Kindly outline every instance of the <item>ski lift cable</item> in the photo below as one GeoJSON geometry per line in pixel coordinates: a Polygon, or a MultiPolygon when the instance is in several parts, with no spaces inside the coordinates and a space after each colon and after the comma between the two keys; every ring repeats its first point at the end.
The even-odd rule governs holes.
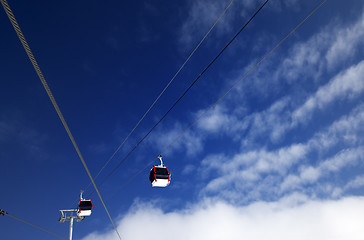
{"type": "MultiPolygon", "coordinates": [[[[127,154],[114,168],[102,181],[99,185],[100,186],[115,172],[130,155],[145,139],[160,123],[169,113],[178,103],[187,93],[200,78],[208,69],[221,55],[227,48],[236,38],[246,27],[261,10],[269,1],[270,0],[266,0],[244,25],[241,28],[234,36],[222,49],[215,57],[204,69],[190,85],[180,96],[173,104],[169,109],[158,121],[148,132],[127,154]]],[[[93,191],[92,193],[88,196],[92,195],[93,191]]]]}
{"type": "Polygon", "coordinates": [[[139,175],[148,167],[157,159],[158,159],[157,157],[155,158],[151,161],[135,174],[131,177],[122,185],[111,194],[107,197],[107,199],[111,199],[114,195],[120,191],[130,183],[133,179],[139,175]]]}
{"type": "MultiPolygon", "coordinates": [[[[277,48],[291,35],[310,17],[328,0],[324,0],[313,10],[295,27],[283,38],[282,38],[278,44],[277,44],[265,55],[250,69],[237,81],[235,82],[231,88],[227,91],[215,102],[206,110],[190,125],[177,137],[159,154],[161,155],[171,148],[178,140],[182,138],[184,134],[188,131],[204,116],[215,106],[232,90],[256,68],[264,60],[277,48]]],[[[156,160],[154,159],[150,162],[128,180],[120,187],[116,190],[109,196],[108,195],[108,199],[112,197],[118,192],[120,191],[129,183],[136,177],[140,174],[149,166],[156,160]]]]}
{"type": "Polygon", "coordinates": [[[298,25],[294,28],[279,42],[251,68],[238,80],[234,83],[232,87],[228,90],[215,102],[206,109],[194,122],[190,125],[178,136],[159,154],[161,155],[171,148],[171,146],[175,144],[179,139],[183,137],[183,135],[199,122],[202,117],[204,116],[214,107],[232,90],[244,79],[257,67],[260,65],[263,60],[264,60],[277,48],[294,32],[310,17],[328,0],[323,0],[320,4],[305,17],[298,25]]]}
{"type": "Polygon", "coordinates": [[[3,215],[5,215],[22,222],[31,226],[35,228],[37,228],[43,231],[51,234],[60,238],[65,239],[69,239],[65,237],[53,232],[43,228],[34,224],[17,217],[10,214],[2,210],[0,210],[0,214],[3,215]]]}
{"type": "MultiPolygon", "coordinates": [[[[121,148],[130,136],[135,130],[139,125],[154,106],[167,89],[177,76],[187,63],[197,50],[207,37],[219,21],[225,14],[233,2],[235,0],[231,0],[229,3],[211,27],[198,44],[190,54],[188,57],[171,79],[161,92],[148,109],[137,123],[131,131],[115,151],[96,175],[94,179],[98,179],[97,178],[101,173],[104,169],[114,157],[116,154],[121,148]]],[[[90,187],[91,183],[89,183],[89,184],[85,189],[85,191],[90,187]]]]}
{"type": "Polygon", "coordinates": [[[231,88],[227,91],[215,102],[198,117],[198,118],[177,137],[162,151],[160,155],[164,154],[170,147],[174,144],[188,131],[205,115],[215,106],[232,90],[244,79],[257,67],[260,65],[263,60],[264,60],[277,48],[294,32],[312,15],[328,0],[324,0],[312,11],[294,28],[277,44],[265,55],[237,81],[235,82],[231,88]]]}
{"type": "Polygon", "coordinates": [[[32,52],[22,32],[18,23],[15,18],[15,17],[6,0],[1,0],[4,9],[7,14],[9,19],[15,30],[29,58],[43,85],[62,123],[76,151],[94,187],[96,191],[113,226],[116,232],[120,239],[121,239],[120,235],[112,219],[106,206],[96,185],[93,179],[85,161],[82,156],[80,151],[70,130],[62,114],[48,85],[32,52]]]}

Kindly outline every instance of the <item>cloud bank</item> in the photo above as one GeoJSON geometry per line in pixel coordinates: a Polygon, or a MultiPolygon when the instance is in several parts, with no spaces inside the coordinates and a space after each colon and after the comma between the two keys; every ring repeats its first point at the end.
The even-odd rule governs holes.
{"type": "MultiPolygon", "coordinates": [[[[223,239],[238,240],[245,239],[264,240],[268,239],[279,240],[308,240],[334,239],[339,240],[359,240],[364,239],[364,229],[361,225],[364,221],[364,198],[354,197],[348,197],[343,199],[326,201],[311,200],[300,194],[295,194],[275,202],[257,202],[247,206],[239,207],[220,201],[216,202],[206,201],[183,210],[172,212],[166,212],[149,204],[139,203],[134,205],[129,212],[118,222],[118,229],[123,240],[155,240],[163,238],[169,238],[177,240],[219,240],[223,239]]],[[[83,238],[89,240],[106,240],[117,239],[115,232],[111,230],[104,233],[93,233],[83,238]]]]}

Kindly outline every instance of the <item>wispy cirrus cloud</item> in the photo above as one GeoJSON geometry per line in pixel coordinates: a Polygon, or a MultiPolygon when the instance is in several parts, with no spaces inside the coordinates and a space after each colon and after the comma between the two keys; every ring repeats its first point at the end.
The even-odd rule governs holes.
{"type": "MultiPolygon", "coordinates": [[[[223,11],[229,4],[231,0],[220,1],[218,0],[205,0],[201,1],[190,1],[185,19],[183,21],[179,36],[179,40],[182,46],[188,46],[199,41],[202,37],[211,27],[223,11]]],[[[256,1],[252,0],[238,1],[234,0],[231,6],[215,27],[214,31],[214,35],[220,37],[223,35],[234,33],[238,29],[231,27],[235,25],[240,26],[248,20],[254,12],[256,10],[262,5],[264,1],[256,1]]],[[[264,11],[272,11],[279,12],[283,10],[290,9],[296,11],[300,9],[301,5],[298,0],[289,0],[285,1],[277,1],[269,2],[264,11]]]]}
{"type": "MultiPolygon", "coordinates": [[[[202,118],[196,127],[189,131],[170,151],[184,149],[189,156],[202,152],[206,141],[217,136],[229,137],[227,141],[241,141],[241,150],[233,154],[215,152],[205,157],[201,164],[201,172],[207,184],[201,191],[202,196],[218,196],[226,200],[248,202],[261,197],[262,193],[268,193],[277,197],[300,188],[303,185],[311,184],[313,191],[325,191],[329,194],[336,190],[327,183],[325,190],[316,187],[317,182],[323,181],[328,174],[339,172],[345,167],[339,160],[344,160],[343,156],[348,153],[353,164],[357,164],[363,153],[359,151],[363,141],[360,135],[363,131],[364,107],[359,103],[364,91],[364,61],[349,60],[352,54],[342,55],[349,63],[333,71],[330,67],[337,56],[330,53],[343,38],[328,26],[307,40],[293,45],[278,64],[274,74],[260,70],[252,78],[266,76],[266,80],[250,87],[250,91],[261,84],[290,84],[294,82],[301,86],[305,85],[298,81],[304,75],[311,86],[302,95],[296,95],[294,91],[281,94],[279,98],[255,112],[249,110],[250,106],[241,102],[242,96],[247,90],[241,87],[202,118]],[[318,113],[329,113],[335,108],[335,104],[345,102],[352,107],[331,119],[318,128],[314,125],[318,113]],[[298,131],[306,131],[308,136],[298,141],[291,141],[291,144],[283,144],[284,139],[290,138],[298,131]],[[328,168],[336,163],[337,169],[328,168]]],[[[363,22],[364,14],[354,22],[345,26],[332,23],[340,27],[337,32],[347,32],[349,44],[364,45],[360,40],[361,32],[354,33],[363,22]]],[[[163,148],[185,130],[184,125],[177,122],[172,127],[158,134],[157,146],[163,148]]],[[[201,110],[191,116],[198,116],[205,110],[201,110]]],[[[350,46],[347,51],[355,51],[350,46]]],[[[278,92],[286,90],[278,87],[278,92]]],[[[242,85],[251,84],[248,80],[242,85]]],[[[276,94],[266,91],[267,95],[276,94]]],[[[189,174],[188,168],[184,173],[189,174]]]]}
{"type": "Polygon", "coordinates": [[[240,152],[233,155],[221,154],[213,154],[206,157],[201,164],[201,172],[205,179],[209,179],[206,185],[201,192],[202,195],[215,196],[228,200],[241,202],[250,201],[258,197],[263,193],[269,193],[273,196],[278,197],[301,188],[304,185],[309,185],[317,191],[321,191],[319,185],[329,177],[332,173],[339,174],[345,169],[357,166],[364,161],[363,141],[361,137],[364,130],[364,105],[360,105],[349,114],[340,118],[325,129],[313,134],[312,138],[302,143],[297,143],[271,150],[263,149],[251,150],[247,150],[243,148],[240,152]],[[317,158],[312,159],[312,156],[322,156],[317,158]]]}
{"type": "MultiPolygon", "coordinates": [[[[347,193],[353,189],[360,189],[364,184],[364,179],[358,170],[362,168],[364,159],[363,142],[364,125],[363,84],[362,77],[364,63],[361,59],[353,58],[356,49],[342,45],[341,41],[354,44],[356,48],[363,45],[360,40],[362,33],[354,34],[363,19],[363,15],[357,22],[345,26],[332,23],[341,29],[332,30],[332,24],[310,38],[288,47],[277,54],[275,58],[267,63],[272,64],[268,69],[261,69],[251,76],[254,80],[244,82],[241,87],[210,112],[170,150],[184,151],[200,161],[199,154],[204,155],[203,161],[185,166],[181,171],[185,178],[200,176],[199,186],[193,188],[200,193],[198,202],[189,203],[177,210],[166,211],[157,203],[137,203],[123,216],[117,224],[123,238],[130,239],[161,238],[153,233],[163,225],[163,235],[179,239],[239,239],[243,238],[260,239],[351,239],[358,240],[364,238],[364,232],[360,223],[364,221],[361,213],[364,209],[363,197],[350,197],[347,193]],[[227,144],[241,142],[239,146],[225,151],[218,148],[211,150],[208,155],[204,150],[209,140],[220,141],[227,144]],[[257,101],[243,102],[252,91],[257,101]],[[337,103],[345,104],[346,108],[340,112],[335,112],[337,103]],[[341,59],[330,49],[337,49],[337,53],[347,50],[341,59]],[[319,115],[328,115],[333,112],[332,117],[323,120],[319,115]],[[349,37],[339,36],[335,31],[346,33],[349,37]]],[[[177,121],[169,128],[165,128],[157,134],[158,138],[151,141],[161,150],[183,132],[187,126],[177,121]]],[[[110,231],[105,233],[92,233],[84,239],[115,239],[115,232],[110,231]]],[[[193,113],[189,113],[193,121],[203,110],[193,113]]],[[[298,6],[298,1],[288,1],[293,6],[298,6]]],[[[195,20],[196,26],[203,24],[195,20]]]]}
{"type": "MultiPolygon", "coordinates": [[[[361,40],[362,30],[358,30],[364,21],[364,14],[352,23],[345,25],[334,22],[327,26],[307,40],[299,42],[290,47],[284,57],[276,56],[280,60],[273,62],[268,59],[264,66],[273,65],[269,67],[268,71],[259,68],[233,91],[229,93],[229,97],[203,117],[198,125],[199,130],[212,135],[225,134],[236,139],[244,138],[245,146],[250,146],[259,139],[267,139],[268,134],[270,142],[279,143],[289,131],[301,126],[309,124],[315,113],[329,111],[338,102],[348,102],[358,99],[364,91],[364,83],[361,78],[364,70],[364,61],[354,61],[351,57],[355,55],[355,50],[364,44],[361,40]],[[268,106],[259,111],[253,112],[247,110],[252,107],[244,103],[252,92],[264,99],[281,92],[281,97],[268,106]],[[333,71],[330,66],[335,62],[343,62],[347,63],[333,71]],[[235,111],[243,105],[247,109],[244,111],[235,111]],[[287,84],[292,87],[295,91],[287,91],[287,84]],[[340,55],[340,51],[345,51],[348,53],[340,55]],[[346,45],[339,45],[343,40],[346,45]],[[307,88],[306,85],[316,87],[307,88]]],[[[204,111],[200,110],[196,115],[204,111]]]]}
{"type": "Polygon", "coordinates": [[[364,13],[353,22],[346,25],[342,24],[338,21],[331,23],[320,31],[305,41],[301,41],[295,44],[290,50],[288,55],[281,61],[282,63],[277,69],[275,77],[284,79],[289,83],[297,82],[298,80],[314,78],[315,80],[325,72],[334,72],[341,68],[340,64],[346,67],[351,64],[356,54],[360,52],[358,49],[362,49],[364,45],[362,40],[364,33],[363,27],[364,23],[364,13]]]}
{"type": "MultiPolygon", "coordinates": [[[[363,146],[359,146],[358,148],[347,149],[343,150],[334,156],[328,159],[324,160],[317,166],[302,166],[299,171],[299,174],[295,175],[291,174],[287,176],[284,180],[281,185],[281,191],[286,192],[284,191],[300,189],[304,186],[302,185],[312,184],[316,183],[320,178],[328,177],[333,173],[341,171],[344,168],[349,168],[353,166],[358,164],[359,161],[364,162],[364,153],[363,146]]],[[[361,181],[359,180],[352,184],[357,184],[361,181]]]]}
{"type": "Polygon", "coordinates": [[[364,12],[361,17],[358,20],[358,21],[346,27],[344,26],[339,26],[336,30],[332,35],[333,39],[325,56],[328,65],[328,69],[332,70],[340,64],[345,63],[346,60],[352,58],[357,53],[359,49],[363,47],[363,43],[362,39],[364,38],[364,12]]]}
{"type": "Polygon", "coordinates": [[[364,186],[364,175],[361,175],[357,176],[353,179],[347,183],[343,189],[345,191],[351,190],[352,189],[356,189],[360,188],[364,186]]]}
{"type": "Polygon", "coordinates": [[[346,99],[351,99],[361,94],[364,90],[364,82],[362,78],[364,71],[364,61],[360,61],[357,65],[352,66],[348,69],[340,73],[336,76],[328,83],[317,90],[317,92],[307,99],[303,105],[297,109],[292,113],[292,124],[294,125],[301,122],[306,122],[314,112],[316,110],[322,110],[329,105],[341,100],[346,99]]]}
{"type": "MultiPolygon", "coordinates": [[[[190,1],[186,17],[182,25],[180,32],[180,36],[179,40],[182,46],[189,46],[194,43],[198,42],[208,31],[212,26],[224,10],[229,4],[231,0],[224,1],[212,0],[205,0],[201,1],[190,1]]],[[[246,1],[234,1],[231,6],[215,27],[214,32],[219,36],[224,34],[229,33],[236,30],[231,28],[233,21],[238,17],[244,19],[249,11],[250,10],[255,7],[256,3],[252,0],[248,0],[246,1]]]]}
{"type": "MultiPolygon", "coordinates": [[[[339,40],[340,36],[328,26],[304,42],[299,42],[291,47],[288,53],[278,65],[273,75],[260,69],[257,74],[265,81],[252,81],[245,81],[229,94],[229,97],[214,108],[200,120],[195,130],[187,132],[191,143],[185,146],[188,153],[197,153],[202,151],[205,142],[208,138],[216,135],[229,137],[234,140],[240,140],[245,148],[252,148],[261,140],[268,140],[272,143],[279,144],[287,135],[300,128],[309,128],[315,118],[315,113],[323,113],[332,111],[336,103],[347,102],[354,106],[363,94],[364,88],[364,82],[362,78],[364,71],[364,61],[349,61],[353,64],[339,69],[318,81],[317,77],[328,71],[329,60],[334,61],[335,55],[329,58],[325,57],[339,40]],[[300,86],[305,84],[297,81],[304,76],[309,85],[317,86],[309,93],[305,89],[303,94],[297,95],[295,91],[287,92],[260,111],[251,112],[249,104],[244,103],[247,88],[250,92],[262,85],[279,85],[285,82],[291,84],[295,82],[300,86]]],[[[360,16],[355,22],[346,26],[334,24],[339,27],[338,32],[345,31],[350,36],[348,44],[364,45],[360,39],[361,34],[355,32],[364,20],[364,16],[360,16]]],[[[183,131],[180,123],[162,133],[170,140],[183,131]]],[[[285,91],[283,87],[270,93],[266,87],[265,94],[269,95],[281,91],[285,91]]],[[[201,110],[191,115],[195,118],[205,110],[201,110]]],[[[350,55],[343,55],[342,61],[347,61],[350,55]]],[[[181,149],[182,143],[178,143],[176,149],[181,149]]],[[[348,51],[355,51],[350,46],[348,51]]],[[[253,74],[251,78],[255,79],[257,76],[253,74]]],[[[182,142],[188,142],[185,138],[182,142]]]]}
{"type": "Polygon", "coordinates": [[[287,96],[278,100],[265,110],[245,115],[241,114],[229,113],[228,103],[217,107],[202,118],[198,126],[200,130],[207,132],[211,134],[218,133],[225,133],[231,136],[239,137],[239,134],[247,131],[247,135],[245,135],[245,145],[247,146],[260,137],[264,137],[268,134],[271,141],[275,142],[279,140],[289,131],[303,125],[307,125],[317,111],[326,111],[327,108],[332,108],[336,102],[341,102],[345,100],[349,101],[359,97],[364,92],[364,81],[361,79],[364,74],[364,60],[339,73],[335,76],[327,83],[321,86],[299,106],[295,108],[292,100],[293,96],[287,96]]]}
{"type": "Polygon", "coordinates": [[[169,145],[173,143],[167,151],[167,154],[174,150],[181,151],[185,151],[188,156],[192,156],[199,153],[203,150],[203,136],[201,136],[192,131],[188,131],[187,133],[183,135],[184,141],[175,141],[183,132],[187,126],[179,123],[180,122],[176,122],[173,126],[169,128],[163,128],[163,130],[159,130],[153,135],[151,137],[148,141],[152,143],[154,147],[155,147],[160,151],[165,150],[169,145]]]}

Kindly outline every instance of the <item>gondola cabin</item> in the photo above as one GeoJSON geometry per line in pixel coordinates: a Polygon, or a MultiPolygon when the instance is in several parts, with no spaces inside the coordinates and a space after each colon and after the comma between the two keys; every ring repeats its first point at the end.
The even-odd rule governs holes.
{"type": "Polygon", "coordinates": [[[81,217],[90,216],[92,212],[93,205],[91,200],[89,200],[81,199],[78,206],[77,216],[81,217]]]}
{"type": "Polygon", "coordinates": [[[151,168],[149,179],[152,185],[152,187],[165,187],[169,185],[170,183],[170,173],[166,167],[162,166],[153,166],[152,170],[151,168]]]}

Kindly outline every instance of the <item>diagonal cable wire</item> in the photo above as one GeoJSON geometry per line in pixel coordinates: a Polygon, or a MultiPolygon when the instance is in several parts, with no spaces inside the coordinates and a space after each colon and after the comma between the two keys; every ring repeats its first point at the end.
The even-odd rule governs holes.
{"type": "Polygon", "coordinates": [[[106,198],[109,199],[113,197],[114,195],[125,187],[136,177],[140,174],[149,166],[156,160],[158,159],[157,157],[155,158],[147,164],[138,172],[131,177],[122,185],[118,188],[111,194],[106,198]]]}
{"type": "MultiPolygon", "coordinates": [[[[158,155],[162,155],[169,149],[179,140],[183,137],[183,135],[187,132],[202,118],[215,106],[232,90],[256,68],[264,60],[277,48],[292,34],[310,17],[328,0],[324,0],[313,10],[295,27],[277,44],[265,55],[248,71],[237,81],[235,82],[231,88],[227,91],[215,102],[206,110],[190,125],[178,136],[158,155]]],[[[153,163],[152,162],[156,160],[154,159],[145,166],[138,172],[130,178],[120,187],[109,196],[108,199],[114,196],[117,192],[121,190],[136,177],[142,172],[143,172],[145,168],[146,168],[153,163]]]]}
{"type": "Polygon", "coordinates": [[[208,69],[221,55],[227,48],[254,18],[269,1],[270,0],[266,0],[244,25],[241,28],[234,36],[225,46],[215,57],[205,68],[190,85],[174,103],[169,109],[162,117],[149,131],[128,153],[114,168],[103,180],[99,185],[100,186],[113,174],[130,155],[145,139],[160,123],[169,113],[178,103],[187,93],[192,87],[208,69]]]}
{"type": "MultiPolygon", "coordinates": [[[[197,50],[219,21],[225,14],[229,7],[230,7],[234,0],[231,0],[227,6],[205,35],[202,39],[190,54],[188,57],[175,74],[162,91],[154,101],[138,122],[127,136],[108,160],[100,170],[95,177],[95,179],[99,176],[104,169],[114,157],[116,154],[121,148],[130,136],[135,130],[150,111],[154,106],[167,89],[187,63],[197,50]]],[[[91,183],[85,188],[85,191],[90,187],[91,183]]]]}
{"type": "Polygon", "coordinates": [[[177,137],[162,151],[160,155],[164,154],[171,146],[175,143],[188,131],[205,115],[215,106],[232,90],[255,69],[255,68],[259,66],[263,60],[264,60],[277,48],[292,34],[310,17],[328,0],[323,0],[320,4],[305,17],[298,25],[294,28],[277,44],[265,55],[237,81],[235,82],[231,88],[227,91],[215,102],[196,119],[189,127],[185,129],[183,133],[182,133],[177,137]]]}
{"type": "Polygon", "coordinates": [[[43,231],[51,234],[60,238],[68,240],[66,239],[69,239],[56,233],[50,231],[41,227],[24,220],[14,216],[2,210],[0,210],[0,213],[1,215],[5,215],[22,222],[27,224],[31,226],[39,229],[43,231]]]}
{"type": "Polygon", "coordinates": [[[27,54],[45,89],[59,117],[73,145],[87,173],[98,195],[107,214],[120,240],[121,238],[119,233],[112,219],[106,206],[96,185],[87,166],[85,161],[82,156],[80,151],[70,130],[60,110],[50,89],[43,75],[37,62],[34,57],[33,53],[31,51],[29,46],[11,9],[6,0],[1,0],[2,5],[8,16],[27,54]]]}

